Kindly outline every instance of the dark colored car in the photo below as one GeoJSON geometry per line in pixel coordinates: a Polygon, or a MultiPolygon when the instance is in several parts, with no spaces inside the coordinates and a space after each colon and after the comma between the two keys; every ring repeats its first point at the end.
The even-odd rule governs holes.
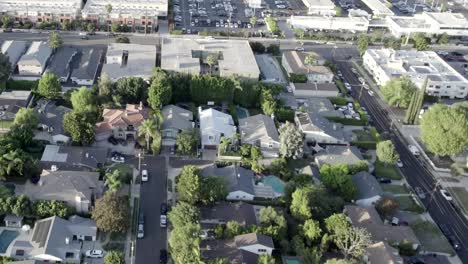
{"type": "Polygon", "coordinates": [[[168,256],[167,255],[167,251],[165,249],[161,249],[160,252],[160,263],[164,264],[167,263],[168,256]]]}
{"type": "Polygon", "coordinates": [[[87,36],[82,36],[81,39],[84,40],[89,40],[89,37],[87,36]]]}
{"type": "Polygon", "coordinates": [[[167,205],[166,203],[162,203],[160,209],[160,211],[162,215],[166,215],[167,213],[167,209],[168,211],[167,205]]]}
{"type": "Polygon", "coordinates": [[[385,178],[380,178],[378,179],[380,183],[387,184],[389,184],[393,181],[391,179],[385,178]]]}
{"type": "Polygon", "coordinates": [[[445,236],[450,236],[451,234],[449,227],[445,224],[440,224],[439,227],[442,232],[445,236]]]}
{"type": "Polygon", "coordinates": [[[461,249],[461,245],[457,238],[454,236],[452,235],[447,237],[450,243],[452,244],[453,248],[457,251],[461,249]]]}
{"type": "Polygon", "coordinates": [[[140,212],[138,223],[140,224],[144,224],[145,220],[145,217],[143,212],[140,212]]]}
{"type": "Polygon", "coordinates": [[[118,157],[122,156],[122,153],[116,151],[112,151],[111,153],[111,157],[118,157]]]}

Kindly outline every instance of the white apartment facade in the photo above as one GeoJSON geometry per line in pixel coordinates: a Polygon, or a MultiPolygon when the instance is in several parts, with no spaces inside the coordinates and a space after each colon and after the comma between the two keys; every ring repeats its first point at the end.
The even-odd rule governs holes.
{"type": "Polygon", "coordinates": [[[446,12],[442,13],[430,12],[424,12],[421,14],[416,14],[412,17],[402,16],[390,16],[385,18],[385,20],[389,30],[394,36],[399,38],[406,35],[414,33],[435,34],[439,35],[445,33],[451,36],[468,36],[468,20],[460,13],[450,13],[446,12]]]}
{"type": "Polygon", "coordinates": [[[367,32],[369,27],[369,20],[363,17],[341,17],[319,16],[292,16],[288,19],[288,23],[294,28],[311,29],[315,30],[338,31],[365,32],[367,32]]]}
{"type": "Polygon", "coordinates": [[[35,23],[39,22],[49,22],[53,21],[58,22],[71,21],[80,16],[80,12],[83,4],[83,0],[17,0],[13,1],[9,0],[0,0],[0,16],[7,15],[11,16],[17,21],[29,20],[35,23]]]}
{"type": "Polygon", "coordinates": [[[385,0],[363,0],[364,5],[365,4],[372,10],[373,16],[378,17],[394,16],[394,12],[390,10],[389,6],[386,6],[390,3],[385,0]]]}
{"type": "Polygon", "coordinates": [[[430,95],[447,97],[452,98],[465,98],[468,94],[468,80],[454,69],[441,58],[434,51],[396,50],[388,49],[368,49],[363,56],[363,62],[364,66],[371,74],[379,85],[383,85],[391,79],[408,76],[420,89],[427,77],[428,83],[426,89],[426,93],[430,95]]]}
{"type": "Polygon", "coordinates": [[[335,4],[330,0],[303,0],[304,5],[308,8],[308,14],[311,15],[317,15],[334,16],[336,15],[335,4]]]}
{"type": "Polygon", "coordinates": [[[113,22],[118,22],[131,28],[140,29],[155,30],[157,26],[158,17],[166,17],[168,10],[168,0],[88,0],[82,10],[82,15],[85,20],[96,24],[97,25],[107,25],[113,22]],[[106,7],[109,3],[112,7],[112,11],[108,14],[106,7]]]}

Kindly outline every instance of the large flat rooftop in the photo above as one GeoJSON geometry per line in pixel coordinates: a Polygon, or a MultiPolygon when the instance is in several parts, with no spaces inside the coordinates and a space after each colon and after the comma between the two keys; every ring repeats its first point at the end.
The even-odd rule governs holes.
{"type": "Polygon", "coordinates": [[[111,4],[113,8],[110,14],[110,18],[117,18],[120,16],[131,16],[138,19],[143,16],[157,16],[161,15],[165,16],[167,12],[168,6],[168,0],[88,0],[83,8],[83,16],[92,16],[107,15],[105,5],[111,4]]]}
{"type": "Polygon", "coordinates": [[[0,10],[8,12],[18,11],[27,12],[31,16],[35,16],[39,12],[53,13],[58,12],[72,11],[77,12],[81,9],[82,4],[82,0],[13,0],[0,0],[0,10]]]}

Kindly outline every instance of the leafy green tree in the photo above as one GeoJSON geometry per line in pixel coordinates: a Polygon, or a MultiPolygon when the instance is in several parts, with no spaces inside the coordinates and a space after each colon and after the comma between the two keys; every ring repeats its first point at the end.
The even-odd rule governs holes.
{"type": "Polygon", "coordinates": [[[217,258],[213,260],[211,260],[207,263],[209,264],[229,264],[229,260],[225,258],[217,258]]]}
{"type": "Polygon", "coordinates": [[[126,44],[130,43],[130,39],[126,36],[121,35],[116,38],[116,43],[128,43],[126,44]]]}
{"type": "Polygon", "coordinates": [[[385,48],[391,48],[395,50],[397,50],[401,49],[401,40],[394,37],[389,37],[391,38],[387,38],[384,40],[384,44],[385,48]]]}
{"type": "Polygon", "coordinates": [[[224,78],[219,76],[213,75],[197,75],[191,77],[190,84],[190,90],[192,97],[192,101],[197,104],[205,104],[209,101],[213,101],[216,103],[221,103],[225,102],[230,103],[233,101],[233,95],[236,88],[236,81],[232,78],[224,78]]]}
{"type": "Polygon", "coordinates": [[[104,258],[104,264],[125,264],[125,257],[123,253],[119,251],[116,251],[112,250],[107,252],[105,257],[104,258]]]}
{"type": "Polygon", "coordinates": [[[325,262],[325,264],[357,264],[357,262],[355,260],[351,259],[342,259],[332,258],[334,259],[330,259],[325,262]]]}
{"type": "Polygon", "coordinates": [[[378,42],[382,40],[384,33],[384,31],[382,30],[375,30],[372,32],[371,41],[374,42],[378,42]]]}
{"type": "Polygon", "coordinates": [[[404,122],[408,124],[414,124],[419,116],[419,113],[422,107],[424,101],[425,93],[427,86],[427,78],[426,78],[421,89],[413,94],[405,116],[404,122]]]}
{"type": "Polygon", "coordinates": [[[351,225],[347,219],[346,215],[345,215],[341,213],[337,213],[339,214],[334,214],[325,219],[325,223],[326,231],[332,236],[340,232],[344,232],[342,231],[348,229],[352,226],[351,225]]]}
{"type": "Polygon", "coordinates": [[[115,171],[106,173],[105,178],[105,183],[108,187],[110,191],[114,192],[119,190],[122,187],[123,183],[123,176],[119,170],[113,170],[115,171]]]}
{"type": "Polygon", "coordinates": [[[280,126],[279,130],[280,148],[280,154],[282,157],[296,159],[302,157],[303,151],[303,134],[294,124],[287,121],[287,122],[280,126]]]}
{"type": "Polygon", "coordinates": [[[15,116],[15,118],[13,124],[17,126],[21,126],[27,129],[32,130],[36,128],[37,128],[38,122],[38,118],[36,114],[33,109],[29,108],[20,108],[15,116]]]}
{"type": "Polygon", "coordinates": [[[425,35],[422,33],[418,33],[414,35],[413,39],[414,43],[414,47],[419,51],[427,50],[429,45],[429,42],[425,35]]]}
{"type": "Polygon", "coordinates": [[[229,221],[226,223],[226,227],[224,232],[225,238],[226,239],[231,239],[236,236],[242,234],[243,230],[242,226],[236,221],[229,221]]]}
{"type": "Polygon", "coordinates": [[[201,201],[203,196],[202,192],[203,188],[203,180],[199,170],[196,166],[190,165],[183,167],[181,174],[177,176],[176,181],[176,190],[178,194],[178,198],[180,201],[184,201],[191,204],[195,204],[201,201]]]}
{"type": "Polygon", "coordinates": [[[2,26],[4,29],[11,28],[13,25],[13,20],[11,16],[7,15],[3,15],[2,18],[2,26]]]}
{"type": "Polygon", "coordinates": [[[148,103],[152,109],[157,110],[170,103],[172,96],[172,88],[171,83],[169,80],[168,74],[159,68],[156,69],[153,74],[151,85],[148,92],[148,103]]]}
{"type": "Polygon", "coordinates": [[[111,27],[111,31],[115,33],[116,32],[120,32],[121,30],[121,26],[119,22],[114,21],[113,23],[112,21],[111,27]]]}
{"type": "Polygon", "coordinates": [[[44,73],[38,83],[38,92],[40,95],[49,99],[55,99],[60,97],[62,90],[61,85],[58,78],[55,74],[49,73],[44,73]]]}
{"type": "Polygon", "coordinates": [[[208,204],[223,200],[225,199],[228,193],[228,190],[227,185],[224,178],[215,176],[211,176],[207,177],[204,177],[203,181],[202,196],[203,194],[202,203],[207,204],[208,204]]]}
{"type": "Polygon", "coordinates": [[[7,81],[12,70],[12,66],[9,60],[9,57],[6,55],[0,52],[0,82],[5,82],[7,81]]]}
{"type": "Polygon", "coordinates": [[[130,215],[129,214],[129,205],[127,197],[120,197],[116,194],[111,192],[112,193],[107,193],[102,197],[97,199],[95,203],[95,207],[92,213],[92,219],[96,222],[96,226],[102,231],[107,232],[113,232],[122,233],[127,231],[129,224],[130,215]]]}
{"type": "Polygon", "coordinates": [[[11,213],[18,216],[31,216],[32,212],[32,206],[31,202],[28,197],[24,195],[19,195],[21,196],[16,197],[16,201],[11,208],[11,213]]]}
{"type": "MultiPolygon", "coordinates": [[[[307,54],[304,59],[304,64],[308,66],[316,64],[317,60],[317,56],[315,54],[311,53],[309,54],[307,54]]],[[[308,73],[309,71],[309,67],[307,67],[308,69],[308,73]]]]}
{"type": "Polygon", "coordinates": [[[376,152],[378,159],[386,164],[395,164],[399,158],[399,155],[394,146],[391,140],[384,140],[386,141],[381,141],[377,143],[376,152]]]}
{"type": "Polygon", "coordinates": [[[385,84],[381,89],[382,95],[389,105],[403,108],[407,108],[411,100],[412,94],[417,91],[417,88],[413,82],[407,77],[400,77],[402,78],[392,79],[385,84]]]}
{"type": "MultiPolygon", "coordinates": [[[[110,4],[105,5],[105,7],[104,7],[107,14],[107,19],[109,19],[110,15],[111,11],[112,13],[113,8],[112,4],[108,3],[110,4]]],[[[115,29],[114,27],[114,23],[112,23],[112,32],[116,32],[118,31],[118,27],[115,31],[114,29],[115,29]]],[[[108,30],[110,33],[111,29],[110,31],[110,26],[108,22],[106,20],[106,22],[108,26],[108,30]]],[[[119,24],[118,26],[120,26],[119,24]]]]}
{"type": "Polygon", "coordinates": [[[5,180],[10,177],[22,177],[26,175],[26,170],[28,165],[31,161],[31,157],[21,149],[8,150],[5,148],[0,148],[0,179],[5,180]]]}
{"type": "Polygon", "coordinates": [[[85,87],[81,87],[81,88],[72,92],[71,95],[70,99],[73,109],[75,112],[84,113],[89,113],[92,115],[97,116],[97,112],[98,110],[96,96],[92,90],[85,87]]]}
{"type": "Polygon", "coordinates": [[[369,41],[370,40],[368,36],[363,34],[360,34],[357,41],[357,48],[360,53],[361,57],[364,54],[368,47],[369,41]]]}
{"type": "Polygon", "coordinates": [[[291,213],[295,218],[299,220],[304,221],[311,218],[312,217],[312,213],[310,205],[311,203],[311,195],[312,191],[309,185],[304,187],[298,188],[292,193],[292,200],[290,208],[291,213]]]}
{"type": "Polygon", "coordinates": [[[334,242],[346,259],[350,256],[355,258],[359,258],[363,256],[367,247],[371,244],[371,237],[367,230],[363,228],[352,227],[338,233],[334,237],[334,242]]]}
{"type": "Polygon", "coordinates": [[[146,101],[147,97],[147,84],[142,78],[136,77],[128,77],[126,78],[122,78],[117,81],[115,87],[115,91],[114,100],[116,104],[124,105],[128,103],[135,104],[146,101]]]}
{"type": "Polygon", "coordinates": [[[260,228],[259,232],[272,237],[278,241],[282,239],[286,234],[287,230],[287,223],[285,218],[282,214],[272,207],[268,206],[261,209],[259,215],[260,228]]]}
{"type": "Polygon", "coordinates": [[[108,74],[107,73],[103,73],[100,78],[98,82],[98,87],[99,95],[106,98],[110,96],[112,93],[113,88],[113,84],[108,74]]]}
{"type": "Polygon", "coordinates": [[[95,30],[95,25],[92,23],[88,23],[86,26],[86,31],[90,33],[93,33],[95,30]]]}
{"type": "Polygon", "coordinates": [[[333,9],[335,9],[336,15],[336,16],[340,17],[338,16],[342,16],[343,11],[341,7],[339,6],[337,6],[333,9]]]}
{"type": "Polygon", "coordinates": [[[218,57],[213,54],[209,54],[211,55],[208,55],[206,59],[206,63],[210,66],[210,73],[212,73],[212,67],[218,63],[218,57]]]}
{"type": "Polygon", "coordinates": [[[323,263],[321,261],[322,255],[320,251],[316,248],[312,249],[308,249],[303,251],[302,255],[303,260],[302,263],[305,264],[319,264],[323,263]]]}
{"type": "Polygon", "coordinates": [[[312,219],[307,219],[301,227],[303,234],[303,235],[309,243],[310,244],[311,244],[319,238],[320,238],[322,233],[319,222],[312,219]]]}
{"type": "Polygon", "coordinates": [[[71,207],[69,207],[66,203],[62,201],[49,200],[45,200],[43,201],[36,201],[33,206],[34,210],[34,215],[39,217],[40,218],[46,218],[52,216],[57,216],[63,218],[65,218],[71,215],[74,211],[71,207]]]}
{"type": "Polygon", "coordinates": [[[200,216],[200,212],[198,208],[198,207],[195,206],[185,202],[183,202],[179,201],[175,207],[173,207],[168,216],[169,220],[175,228],[184,226],[185,224],[190,223],[194,224],[199,222],[198,221],[200,216]]]}
{"type": "Polygon", "coordinates": [[[171,255],[173,260],[176,264],[197,263],[201,263],[200,251],[199,249],[200,239],[198,235],[195,235],[200,233],[200,225],[187,223],[186,225],[175,228],[172,230],[171,235],[169,239],[169,244],[171,251],[171,255]]]}
{"type": "Polygon", "coordinates": [[[64,20],[61,25],[62,29],[66,31],[72,30],[71,29],[71,25],[70,21],[66,20],[64,20]]]}
{"type": "Polygon", "coordinates": [[[49,36],[49,45],[54,51],[54,52],[60,47],[63,45],[63,41],[60,34],[57,32],[51,32],[49,36]]]}
{"type": "Polygon", "coordinates": [[[255,27],[258,21],[256,16],[252,16],[249,20],[249,21],[252,26],[252,28],[256,28],[255,27]]]}
{"type": "Polygon", "coordinates": [[[193,154],[197,147],[198,141],[198,134],[196,130],[191,130],[193,131],[184,131],[180,133],[176,136],[176,142],[177,152],[181,155],[189,155],[193,154]]]}
{"type": "Polygon", "coordinates": [[[441,45],[445,45],[449,43],[449,37],[447,33],[444,33],[440,35],[437,41],[438,44],[441,45]]]}
{"type": "Polygon", "coordinates": [[[468,102],[462,102],[464,103],[455,104],[450,107],[444,104],[436,104],[429,108],[424,114],[421,120],[421,138],[426,145],[429,151],[437,155],[444,156],[460,153],[468,147],[468,102]]]}
{"type": "Polygon", "coordinates": [[[300,39],[303,39],[305,37],[305,33],[306,33],[304,29],[300,28],[295,28],[294,31],[296,37],[300,39]]]}
{"type": "Polygon", "coordinates": [[[63,120],[63,127],[66,132],[70,134],[73,141],[79,143],[83,145],[87,145],[91,144],[94,140],[95,133],[94,128],[94,122],[90,122],[88,117],[84,114],[79,112],[74,112],[65,113],[63,120]]]}
{"type": "Polygon", "coordinates": [[[161,133],[158,131],[156,131],[153,136],[152,139],[151,146],[151,150],[154,156],[160,154],[161,149],[162,137],[161,133]]]}
{"type": "Polygon", "coordinates": [[[273,256],[265,255],[267,254],[263,254],[259,256],[258,260],[258,264],[275,264],[276,262],[274,257],[273,256]]]}
{"type": "Polygon", "coordinates": [[[347,201],[351,201],[357,194],[357,188],[352,181],[348,166],[345,164],[340,164],[332,165],[324,164],[320,169],[320,176],[323,184],[329,189],[339,194],[343,199],[347,201]]]}

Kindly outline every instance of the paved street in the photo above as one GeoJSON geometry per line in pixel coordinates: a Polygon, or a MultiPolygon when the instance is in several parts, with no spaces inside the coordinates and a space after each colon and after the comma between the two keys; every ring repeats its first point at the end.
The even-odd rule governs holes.
{"type": "MultiPolygon", "coordinates": [[[[430,170],[430,165],[421,159],[411,154],[407,147],[407,143],[399,131],[391,126],[392,122],[389,116],[388,108],[379,98],[370,96],[364,89],[359,100],[362,106],[365,106],[374,120],[374,124],[380,133],[387,132],[394,143],[404,165],[402,171],[411,187],[420,187],[428,194],[426,199],[423,202],[431,216],[437,224],[445,224],[449,226],[452,232],[458,239],[463,247],[457,253],[463,263],[468,263],[468,225],[467,221],[457,209],[440,194],[440,188],[435,188],[436,182],[430,170]]],[[[349,62],[337,62],[338,65],[344,76],[345,80],[351,84],[353,88],[353,97],[359,98],[360,89],[359,82],[356,75],[351,72],[352,64],[349,62]]]]}
{"type": "MultiPolygon", "coordinates": [[[[136,264],[148,264],[159,263],[159,255],[160,249],[166,248],[167,233],[167,229],[160,227],[160,207],[161,203],[166,202],[166,170],[164,157],[156,157],[148,155],[143,158],[141,169],[147,169],[149,173],[149,182],[142,183],[140,193],[140,212],[144,212],[145,216],[145,237],[142,239],[137,239],[136,250],[136,264]]],[[[132,164],[138,169],[138,159],[131,159],[132,164]]]]}

